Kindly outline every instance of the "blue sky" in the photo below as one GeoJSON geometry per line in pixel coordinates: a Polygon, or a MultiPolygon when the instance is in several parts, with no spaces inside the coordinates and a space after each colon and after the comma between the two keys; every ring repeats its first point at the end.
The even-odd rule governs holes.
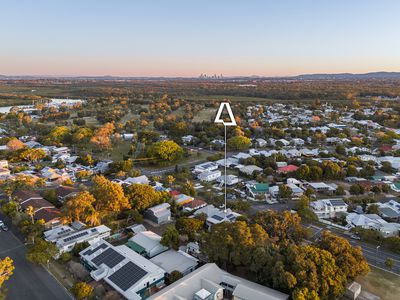
{"type": "Polygon", "coordinates": [[[258,0],[192,0],[112,0],[39,0],[0,1],[0,74],[17,75],[27,74],[38,75],[111,75],[134,76],[197,76],[201,73],[232,75],[288,75],[305,73],[340,72],[400,71],[400,1],[394,0],[282,0],[278,1],[258,0]]]}

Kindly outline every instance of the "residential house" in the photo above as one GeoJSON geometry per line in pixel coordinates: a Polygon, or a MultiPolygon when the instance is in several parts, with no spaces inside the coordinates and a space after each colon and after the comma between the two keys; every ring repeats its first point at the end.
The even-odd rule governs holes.
{"type": "MultiPolygon", "coordinates": [[[[238,176],[229,174],[229,175],[226,176],[227,186],[231,186],[236,184],[239,183],[239,179],[238,176]]],[[[218,178],[217,177],[217,182],[221,184],[222,186],[225,182],[225,176],[223,175],[218,178]]]]}
{"type": "Polygon", "coordinates": [[[143,231],[136,234],[136,235],[129,239],[127,246],[139,254],[147,257],[151,258],[169,249],[168,248],[160,244],[161,238],[162,237],[151,231],[143,231]]]}
{"type": "Polygon", "coordinates": [[[150,261],[164,270],[170,275],[174,271],[178,271],[184,276],[195,270],[198,264],[198,260],[192,256],[180,250],[178,251],[170,249],[150,259],[150,261]]]}
{"type": "Polygon", "coordinates": [[[355,227],[360,227],[366,229],[370,229],[378,231],[385,237],[395,236],[399,236],[400,227],[400,223],[389,223],[384,220],[379,216],[375,214],[364,214],[350,213],[346,216],[346,220],[350,226],[355,227]]]}
{"type": "Polygon", "coordinates": [[[184,136],[181,138],[183,143],[186,145],[190,144],[190,142],[191,144],[194,138],[195,137],[191,135],[187,135],[185,136],[184,136]]]}
{"type": "Polygon", "coordinates": [[[400,220],[400,203],[397,201],[392,199],[385,203],[377,203],[379,206],[379,213],[383,218],[396,220],[400,220]]]}
{"type": "Polygon", "coordinates": [[[46,200],[34,191],[26,190],[21,190],[13,194],[13,198],[17,201],[22,211],[25,211],[28,207],[32,207],[34,211],[34,215],[33,216],[34,220],[44,220],[46,229],[47,228],[56,226],[60,224],[60,220],[61,212],[52,204],[46,200]]]}
{"type": "Polygon", "coordinates": [[[263,147],[267,146],[267,141],[261,138],[257,138],[255,141],[257,146],[259,147],[263,147]]]}
{"type": "Polygon", "coordinates": [[[307,184],[308,187],[312,189],[315,193],[322,193],[331,195],[336,191],[337,187],[336,185],[327,184],[323,182],[311,182],[307,184]]]}
{"type": "Polygon", "coordinates": [[[146,298],[152,289],[157,288],[161,288],[164,284],[165,271],[150,261],[124,245],[114,246],[103,240],[101,240],[80,252],[81,262],[91,271],[90,275],[96,281],[104,280],[109,285],[113,288],[125,298],[131,300],[138,300],[146,298]]]}
{"type": "Polygon", "coordinates": [[[291,183],[287,183],[286,186],[290,188],[292,192],[292,199],[297,199],[301,197],[303,195],[304,191],[304,190],[295,184],[291,183]]]}
{"type": "Polygon", "coordinates": [[[333,218],[339,213],[346,213],[347,211],[348,205],[342,200],[344,199],[322,199],[324,200],[319,200],[311,202],[310,201],[310,206],[313,211],[317,216],[319,219],[333,218]]]}
{"type": "Polygon", "coordinates": [[[221,177],[221,171],[217,170],[213,170],[215,171],[205,171],[199,174],[198,174],[197,178],[201,181],[203,181],[210,182],[215,180],[221,177]]]}
{"type": "Polygon", "coordinates": [[[240,160],[244,160],[251,157],[251,155],[247,153],[240,152],[240,153],[233,155],[232,157],[237,159],[240,160]]]}
{"type": "Polygon", "coordinates": [[[63,229],[56,234],[60,236],[54,239],[54,235],[51,231],[43,234],[47,236],[49,241],[55,243],[58,249],[60,254],[66,252],[72,251],[75,245],[81,243],[87,242],[91,244],[95,243],[102,239],[106,238],[110,236],[111,229],[104,225],[99,225],[99,226],[91,228],[84,229],[79,231],[72,230],[71,232],[70,228],[63,227],[63,229]]]}
{"type": "Polygon", "coordinates": [[[183,210],[189,212],[191,212],[204,207],[207,205],[207,202],[204,201],[200,199],[194,199],[194,200],[190,202],[183,205],[183,210]]]}
{"type": "Polygon", "coordinates": [[[57,199],[62,203],[66,201],[69,198],[76,196],[80,191],[79,189],[74,187],[68,186],[58,186],[56,189],[57,199]]]}
{"type": "Polygon", "coordinates": [[[250,184],[246,185],[246,188],[248,193],[251,198],[261,200],[266,200],[267,195],[269,195],[269,184],[265,183],[258,183],[254,184],[250,184]]]}
{"type": "Polygon", "coordinates": [[[4,180],[5,179],[6,179],[11,176],[11,173],[9,169],[5,168],[0,168],[0,179],[4,180]]]}
{"type": "Polygon", "coordinates": [[[216,163],[212,162],[206,162],[195,166],[194,171],[192,172],[197,173],[201,173],[207,171],[214,171],[218,169],[218,165],[216,163]]]}
{"type": "Polygon", "coordinates": [[[124,180],[122,184],[130,185],[133,184],[149,184],[150,182],[150,181],[146,175],[140,175],[142,176],[134,177],[129,177],[124,180]]]}
{"type": "Polygon", "coordinates": [[[160,291],[149,298],[149,300],[172,300],[183,299],[206,300],[232,299],[239,300],[285,300],[289,299],[289,295],[280,292],[262,285],[252,282],[240,277],[231,274],[221,269],[214,263],[208,263],[160,291]]]}
{"type": "Polygon", "coordinates": [[[194,200],[195,199],[191,196],[184,194],[181,193],[177,191],[171,191],[170,193],[172,197],[172,198],[178,206],[182,206],[185,204],[190,202],[194,200]]]}
{"type": "Polygon", "coordinates": [[[206,224],[208,228],[211,228],[211,226],[217,224],[225,222],[235,222],[237,217],[241,216],[241,215],[235,212],[233,212],[230,208],[225,211],[222,209],[217,208],[212,205],[208,205],[198,210],[195,212],[195,216],[203,213],[207,215],[206,224]]]}
{"type": "Polygon", "coordinates": [[[166,203],[162,203],[162,204],[157,205],[146,210],[144,216],[148,219],[157,224],[161,224],[170,222],[171,221],[171,217],[170,204],[166,203]]]}
{"type": "Polygon", "coordinates": [[[253,175],[254,172],[259,172],[260,174],[263,170],[263,169],[255,165],[247,165],[240,169],[240,172],[250,176],[253,175]]]}
{"type": "Polygon", "coordinates": [[[0,169],[8,169],[9,165],[8,162],[8,160],[0,160],[0,169]]]}
{"type": "Polygon", "coordinates": [[[288,166],[281,167],[280,166],[277,170],[278,173],[289,173],[297,171],[298,167],[294,165],[286,165],[288,166]]]}
{"type": "MultiPolygon", "coordinates": [[[[238,165],[239,164],[239,160],[235,158],[231,157],[228,157],[226,160],[226,164],[228,168],[234,167],[238,165]]],[[[225,166],[225,159],[220,159],[215,162],[218,166],[223,167],[225,166]]]]}

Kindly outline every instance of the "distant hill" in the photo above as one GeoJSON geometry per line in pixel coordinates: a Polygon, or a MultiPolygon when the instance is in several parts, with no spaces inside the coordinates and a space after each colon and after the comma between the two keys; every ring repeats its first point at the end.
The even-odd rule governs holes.
{"type": "Polygon", "coordinates": [[[369,73],[364,73],[360,74],[348,73],[326,74],[305,74],[291,77],[293,78],[303,80],[344,80],[373,79],[400,79],[400,72],[371,72],[369,73]]]}
{"type": "Polygon", "coordinates": [[[284,79],[293,80],[354,80],[383,79],[400,79],[400,72],[371,72],[369,73],[363,73],[359,74],[351,73],[340,73],[326,74],[322,73],[318,74],[304,74],[293,76],[283,76],[279,77],[273,76],[260,76],[256,75],[250,76],[235,76],[219,78],[177,77],[148,77],[142,76],[111,76],[107,75],[101,76],[56,76],[40,75],[36,76],[28,75],[16,75],[12,76],[0,74],[0,80],[24,80],[47,79],[86,80],[103,80],[107,81],[120,80],[166,80],[170,79],[179,80],[181,79],[186,80],[190,79],[199,80],[266,80],[264,79],[273,80],[286,80],[284,79]]]}

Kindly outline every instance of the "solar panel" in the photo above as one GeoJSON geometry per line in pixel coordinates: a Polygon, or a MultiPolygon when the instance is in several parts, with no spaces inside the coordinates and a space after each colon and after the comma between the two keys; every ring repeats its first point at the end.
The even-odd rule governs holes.
{"type": "Polygon", "coordinates": [[[223,218],[217,215],[214,215],[211,217],[219,221],[223,220],[223,218]]]}
{"type": "Polygon", "coordinates": [[[345,205],[345,202],[343,200],[339,200],[340,199],[336,200],[330,200],[330,202],[331,202],[333,206],[341,206],[345,205]]]}
{"type": "Polygon", "coordinates": [[[95,257],[92,261],[92,262],[98,266],[102,264],[103,263],[109,267],[110,268],[112,268],[122,261],[124,260],[124,256],[119,253],[113,249],[109,248],[102,253],[95,257]]]}
{"type": "Polygon", "coordinates": [[[83,253],[82,255],[91,255],[96,252],[100,249],[104,249],[108,247],[108,245],[103,243],[104,244],[102,244],[97,247],[93,249],[90,249],[83,253]]]}
{"type": "Polygon", "coordinates": [[[128,289],[142,278],[147,274],[147,272],[132,262],[129,262],[126,264],[110,276],[107,278],[111,281],[124,291],[128,289]]]}
{"type": "Polygon", "coordinates": [[[67,242],[78,238],[83,236],[88,235],[88,232],[86,231],[66,238],[65,237],[64,242],[67,242]]]}
{"type": "Polygon", "coordinates": [[[56,234],[58,235],[62,235],[71,231],[73,230],[70,229],[65,229],[61,230],[61,231],[56,234]]]}
{"type": "Polygon", "coordinates": [[[231,214],[230,213],[227,217],[228,219],[232,221],[234,218],[235,220],[235,215],[231,214]]]}

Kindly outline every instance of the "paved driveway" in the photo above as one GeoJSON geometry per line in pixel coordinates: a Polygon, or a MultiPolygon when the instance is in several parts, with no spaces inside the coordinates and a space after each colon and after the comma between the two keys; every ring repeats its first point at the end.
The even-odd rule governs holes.
{"type": "MultiPolygon", "coordinates": [[[[8,291],[6,299],[11,300],[71,300],[72,298],[67,292],[44,268],[31,263],[25,259],[26,249],[25,245],[10,231],[6,232],[0,230],[0,259],[8,256],[13,259],[15,268],[12,277],[4,284],[8,291]]],[[[5,219],[0,216],[1,219],[5,219]]]]}

